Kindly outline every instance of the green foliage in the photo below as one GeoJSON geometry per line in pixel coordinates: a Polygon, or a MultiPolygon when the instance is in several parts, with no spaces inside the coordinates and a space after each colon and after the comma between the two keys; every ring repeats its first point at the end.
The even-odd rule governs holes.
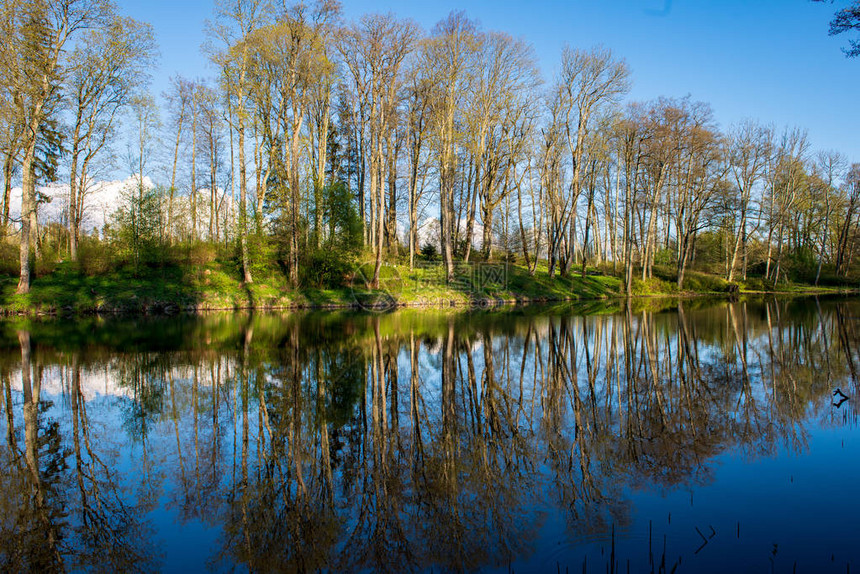
{"type": "Polygon", "coordinates": [[[695,260],[696,266],[700,269],[710,269],[715,266],[719,266],[724,269],[727,244],[729,243],[725,231],[712,232],[708,231],[699,234],[696,239],[695,244],[695,260]]]}
{"type": "Polygon", "coordinates": [[[219,255],[219,251],[223,251],[223,246],[199,240],[191,242],[184,242],[171,246],[168,251],[168,257],[170,262],[182,265],[187,265],[194,268],[204,267],[214,262],[219,255]]]}
{"type": "Polygon", "coordinates": [[[53,273],[56,268],[60,258],[57,244],[53,242],[43,242],[40,257],[35,261],[34,272],[35,277],[42,277],[53,273]]]}
{"type": "MultiPolygon", "coordinates": [[[[248,252],[249,265],[252,278],[268,275],[271,271],[272,262],[279,261],[279,255],[281,260],[286,258],[286,248],[289,243],[281,243],[282,236],[272,238],[264,234],[256,233],[249,233],[246,241],[248,252]]],[[[235,252],[234,256],[238,268],[241,269],[241,246],[238,240],[235,244],[235,252]]]]}
{"type": "Polygon", "coordinates": [[[112,243],[101,241],[98,237],[83,235],[80,239],[78,246],[78,259],[77,263],[78,271],[83,274],[90,277],[105,274],[111,271],[115,264],[116,255],[112,243]]]}
{"type": "Polygon", "coordinates": [[[16,275],[19,271],[20,259],[18,246],[8,241],[0,241],[0,273],[11,275],[16,275]]]}
{"type": "Polygon", "coordinates": [[[817,256],[814,250],[809,247],[800,246],[795,249],[784,254],[783,267],[787,276],[793,281],[808,283],[814,283],[817,270],[817,256]]]}
{"type": "Polygon", "coordinates": [[[677,259],[675,250],[670,248],[664,248],[657,250],[654,256],[654,264],[657,265],[667,266],[676,264],[677,259]]]}
{"type": "Polygon", "coordinates": [[[648,278],[644,280],[634,277],[631,287],[631,295],[644,296],[666,294],[674,294],[678,292],[676,283],[667,281],[658,277],[648,278]]]}
{"type": "Polygon", "coordinates": [[[361,394],[364,390],[364,382],[367,378],[367,363],[364,357],[357,352],[347,352],[326,353],[323,358],[324,362],[323,369],[329,385],[324,404],[319,406],[325,409],[326,419],[333,424],[335,428],[339,428],[350,421],[354,413],[355,406],[361,398],[361,394]]]}
{"type": "Polygon", "coordinates": [[[112,215],[109,231],[109,238],[116,247],[118,256],[131,264],[137,272],[145,265],[163,264],[165,260],[164,240],[162,234],[164,224],[161,206],[163,193],[163,189],[157,187],[148,189],[141,185],[134,185],[122,192],[123,205],[112,215]]]}
{"type": "Polygon", "coordinates": [[[304,258],[300,267],[300,281],[302,286],[318,288],[332,288],[343,287],[348,284],[348,279],[353,269],[353,259],[336,250],[322,249],[310,254],[304,258]]]}
{"type": "Polygon", "coordinates": [[[319,231],[322,237],[320,243],[324,247],[344,250],[351,254],[355,254],[362,244],[362,223],[351,192],[347,185],[341,181],[336,181],[322,190],[322,211],[323,229],[319,231]]]}
{"type": "MultiPolygon", "coordinates": [[[[737,285],[728,282],[720,276],[691,270],[686,270],[684,277],[683,291],[701,293],[725,293],[737,291],[737,285]]],[[[671,293],[677,291],[677,281],[678,275],[676,267],[660,266],[655,266],[653,270],[655,279],[659,279],[661,283],[650,287],[655,293],[671,293]]]]}
{"type": "Polygon", "coordinates": [[[438,250],[435,244],[427,243],[421,247],[420,254],[421,258],[426,261],[430,262],[434,262],[438,259],[439,255],[438,250]]]}
{"type": "Polygon", "coordinates": [[[687,291],[691,291],[699,293],[728,293],[737,291],[737,284],[728,282],[723,278],[718,276],[695,272],[688,272],[685,274],[683,290],[687,291]]]}
{"type": "Polygon", "coordinates": [[[748,277],[748,279],[742,282],[743,290],[754,291],[769,292],[774,290],[774,286],[772,282],[762,277],[748,277]]]}

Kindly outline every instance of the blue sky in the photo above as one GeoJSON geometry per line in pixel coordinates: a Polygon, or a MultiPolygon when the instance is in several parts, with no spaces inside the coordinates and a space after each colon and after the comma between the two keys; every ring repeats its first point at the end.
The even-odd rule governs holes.
{"type": "MultiPolygon", "coordinates": [[[[452,10],[464,10],[486,30],[502,30],[533,43],[546,81],[552,81],[563,45],[585,48],[601,43],[626,60],[633,71],[634,88],[629,98],[643,101],[659,96],[690,96],[710,103],[723,127],[748,117],[778,125],[807,128],[815,149],[838,149],[852,161],[860,162],[860,114],[857,110],[860,91],[860,59],[849,60],[840,52],[847,38],[827,36],[828,23],[840,3],[814,3],[807,0],[540,0],[525,2],[513,0],[343,0],[345,16],[352,19],[368,12],[392,12],[412,19],[427,30],[452,10]]],[[[154,24],[161,50],[161,61],[153,80],[153,92],[160,93],[175,72],[193,78],[212,74],[200,47],[205,38],[203,22],[213,14],[212,0],[121,0],[124,13],[154,24]]]]}

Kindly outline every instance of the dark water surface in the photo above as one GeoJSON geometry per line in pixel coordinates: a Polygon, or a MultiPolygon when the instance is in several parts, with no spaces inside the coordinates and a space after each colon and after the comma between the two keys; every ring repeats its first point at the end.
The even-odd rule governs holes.
{"type": "Polygon", "coordinates": [[[468,313],[404,311],[384,315],[344,313],[145,319],[93,319],[0,323],[0,571],[330,571],[699,572],[860,572],[860,436],[857,413],[860,336],[860,299],[804,299],[733,302],[688,301],[663,310],[538,308],[468,313]]]}

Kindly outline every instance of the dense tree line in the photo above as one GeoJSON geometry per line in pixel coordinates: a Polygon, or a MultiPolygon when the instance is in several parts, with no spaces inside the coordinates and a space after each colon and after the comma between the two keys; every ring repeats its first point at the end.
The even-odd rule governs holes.
{"type": "Polygon", "coordinates": [[[545,82],[531,46],[505,32],[484,30],[462,13],[451,13],[427,33],[412,21],[384,13],[346,21],[336,0],[284,6],[265,0],[216,0],[205,49],[217,72],[209,79],[172,78],[160,115],[147,91],[147,75],[157,51],[150,26],[122,16],[107,0],[31,0],[3,3],[6,42],[2,54],[3,230],[20,245],[20,292],[28,291],[33,256],[78,259],[82,239],[116,247],[138,266],[170,245],[210,243],[235,254],[245,282],[252,282],[255,267],[278,264],[295,288],[309,283],[313,275],[340,269],[364,256],[374,261],[371,284],[378,284],[383,261],[414,262],[418,254],[438,251],[450,280],[456,261],[500,260],[521,262],[531,274],[586,274],[590,265],[623,275],[629,291],[635,278],[648,279],[656,267],[671,270],[681,288],[691,266],[735,280],[756,276],[770,282],[848,278],[857,248],[860,168],[835,151],[813,152],[803,129],[780,129],[751,119],[722,129],[708,104],[688,97],[629,102],[631,72],[622,58],[605,48],[564,48],[558,73],[545,82]],[[119,159],[137,179],[98,240],[86,235],[87,194],[119,159]],[[70,184],[61,221],[40,223],[38,184],[62,179],[70,184]],[[11,189],[19,181],[24,189],[20,223],[10,216],[11,189]],[[134,141],[122,155],[120,117],[134,141]],[[43,242],[54,237],[52,253],[40,253],[43,242]]]}

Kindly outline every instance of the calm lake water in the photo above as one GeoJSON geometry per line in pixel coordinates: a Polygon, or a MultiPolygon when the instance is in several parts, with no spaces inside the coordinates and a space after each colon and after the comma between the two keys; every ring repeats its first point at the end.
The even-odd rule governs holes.
{"type": "Polygon", "coordinates": [[[857,409],[860,338],[860,300],[803,298],[738,302],[635,303],[631,308],[534,307],[484,312],[401,311],[389,314],[329,313],[11,322],[0,323],[0,567],[1,571],[290,571],[707,572],[744,571],[785,572],[860,571],[860,432],[857,409]]]}

